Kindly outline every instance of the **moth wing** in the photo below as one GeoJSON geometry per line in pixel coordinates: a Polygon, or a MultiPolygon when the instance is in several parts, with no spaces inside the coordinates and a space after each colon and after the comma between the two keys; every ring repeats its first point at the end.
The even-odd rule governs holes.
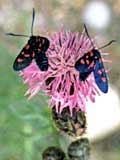
{"type": "Polygon", "coordinates": [[[13,64],[13,68],[15,71],[19,71],[22,70],[31,64],[33,57],[34,54],[33,53],[32,48],[31,50],[30,45],[28,49],[28,44],[26,44],[25,47],[24,47],[16,58],[13,64]]]}
{"type": "Polygon", "coordinates": [[[39,54],[38,55],[35,59],[35,61],[37,65],[40,69],[42,71],[47,71],[48,69],[48,65],[49,67],[48,62],[48,58],[46,56],[45,52],[42,52],[39,54]]]}
{"type": "Polygon", "coordinates": [[[80,81],[85,81],[91,73],[91,71],[87,72],[84,72],[79,74],[79,77],[80,81]]]}
{"type": "Polygon", "coordinates": [[[44,52],[48,50],[46,49],[48,49],[50,44],[49,40],[45,37],[40,37],[41,50],[44,52]]]}
{"type": "Polygon", "coordinates": [[[93,57],[90,56],[90,52],[89,52],[87,53],[86,53],[80,58],[78,60],[75,64],[76,71],[77,69],[80,73],[79,77],[80,81],[85,81],[92,71],[93,71],[94,67],[95,66],[91,67],[90,64],[92,64],[93,60],[94,60],[93,57]]]}
{"type": "Polygon", "coordinates": [[[108,82],[107,75],[106,75],[103,63],[101,57],[100,58],[100,59],[96,61],[95,68],[93,72],[94,72],[94,75],[95,81],[100,90],[104,93],[107,93],[108,91],[108,82]]]}
{"type": "Polygon", "coordinates": [[[94,69],[94,64],[95,66],[94,61],[94,55],[93,51],[91,51],[84,54],[84,55],[77,60],[75,64],[75,68],[82,73],[86,72],[90,72],[91,70],[91,73],[94,69]]]}

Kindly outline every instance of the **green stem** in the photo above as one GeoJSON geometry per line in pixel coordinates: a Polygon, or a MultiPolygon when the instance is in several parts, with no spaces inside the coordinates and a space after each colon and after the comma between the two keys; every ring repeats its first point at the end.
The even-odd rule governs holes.
{"type": "Polygon", "coordinates": [[[32,134],[32,126],[29,124],[27,122],[24,126],[23,130],[24,132],[25,137],[24,140],[24,160],[32,160],[33,158],[33,142],[30,135],[32,134]]]}

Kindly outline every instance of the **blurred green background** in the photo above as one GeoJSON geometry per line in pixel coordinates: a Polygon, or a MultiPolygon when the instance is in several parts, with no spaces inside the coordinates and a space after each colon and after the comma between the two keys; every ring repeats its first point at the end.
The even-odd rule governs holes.
{"type": "MultiPolygon", "coordinates": [[[[5,36],[4,33],[9,32],[25,34],[30,35],[31,18],[33,6],[35,9],[36,13],[34,29],[34,34],[46,35],[46,32],[51,32],[59,31],[62,25],[69,30],[82,32],[84,22],[88,25],[91,35],[97,35],[99,40],[98,42],[101,46],[112,39],[117,39],[118,43],[110,46],[104,51],[110,51],[110,57],[114,62],[108,66],[112,66],[112,70],[109,74],[108,73],[111,85],[115,87],[119,95],[120,83],[120,72],[119,68],[120,62],[120,53],[119,55],[120,47],[120,0],[115,1],[111,0],[99,1],[104,3],[106,12],[101,11],[99,15],[95,15],[93,22],[89,12],[88,14],[90,2],[100,2],[98,1],[76,0],[72,1],[68,0],[21,0],[23,1],[15,0],[1,0],[0,3],[0,74],[1,72],[0,81],[0,160],[41,160],[41,152],[50,145],[54,145],[59,146],[66,150],[67,145],[69,142],[66,137],[62,137],[56,130],[53,124],[50,112],[50,108],[48,108],[48,98],[41,94],[35,96],[32,100],[28,101],[24,94],[28,88],[28,86],[24,85],[21,77],[18,76],[18,73],[14,72],[12,68],[13,62],[15,58],[25,44],[27,40],[26,38],[5,36]],[[102,20],[106,15],[106,17],[102,25],[102,20]],[[102,15],[102,18],[98,17],[102,15]]],[[[120,129],[117,130],[103,139],[94,142],[91,158],[91,160],[120,160],[120,129]]]]}

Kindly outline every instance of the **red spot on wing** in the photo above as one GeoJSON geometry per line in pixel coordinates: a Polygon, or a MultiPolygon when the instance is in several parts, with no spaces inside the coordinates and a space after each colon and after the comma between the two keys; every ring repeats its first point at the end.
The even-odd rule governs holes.
{"type": "Polygon", "coordinates": [[[30,47],[30,45],[26,45],[25,49],[28,50],[30,47]]]}
{"type": "Polygon", "coordinates": [[[102,77],[101,79],[105,84],[107,81],[108,80],[104,77],[102,77]]]}
{"type": "Polygon", "coordinates": [[[45,40],[43,38],[42,40],[42,44],[44,44],[45,40]]]}
{"type": "Polygon", "coordinates": [[[91,51],[90,54],[91,57],[95,54],[91,51]]]}
{"type": "Polygon", "coordinates": [[[41,46],[41,42],[39,45],[39,48],[41,48],[42,44],[41,46]]]}
{"type": "Polygon", "coordinates": [[[95,65],[94,61],[92,61],[92,62],[89,66],[89,68],[93,68],[95,65]]]}
{"type": "Polygon", "coordinates": [[[26,53],[24,51],[20,53],[23,55],[26,53]]]}
{"type": "Polygon", "coordinates": [[[89,65],[90,61],[89,63],[89,60],[86,60],[87,65],[89,65]]]}
{"type": "Polygon", "coordinates": [[[102,74],[102,70],[98,70],[97,74],[98,73],[100,76],[102,74]]]}
{"type": "Polygon", "coordinates": [[[41,50],[39,47],[38,49],[39,53],[41,50]]]}
{"type": "Polygon", "coordinates": [[[32,53],[32,58],[36,57],[35,56],[35,53],[33,51],[32,53]]]}
{"type": "Polygon", "coordinates": [[[24,54],[24,57],[28,58],[29,56],[30,58],[30,54],[24,54]]]}
{"type": "Polygon", "coordinates": [[[82,58],[80,61],[81,64],[85,64],[85,62],[82,58]]]}
{"type": "Polygon", "coordinates": [[[18,58],[17,61],[19,63],[21,63],[23,60],[24,59],[18,58]]]}

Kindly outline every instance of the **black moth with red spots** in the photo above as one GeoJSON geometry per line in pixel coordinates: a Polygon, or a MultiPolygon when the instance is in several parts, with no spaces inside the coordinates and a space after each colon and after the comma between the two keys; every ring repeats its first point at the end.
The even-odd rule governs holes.
{"type": "Polygon", "coordinates": [[[25,68],[30,65],[33,59],[34,59],[36,63],[40,69],[42,71],[46,71],[48,68],[48,60],[46,56],[45,52],[48,48],[49,46],[49,42],[47,38],[38,36],[31,36],[24,48],[23,48],[18,56],[17,56],[13,65],[14,70],[17,71],[21,70],[25,68]]]}
{"type": "MultiPolygon", "coordinates": [[[[90,40],[93,47],[93,49],[89,52],[85,53],[82,57],[77,60],[75,64],[75,68],[79,71],[79,77],[80,81],[85,81],[91,73],[92,72],[93,72],[95,80],[96,83],[98,87],[103,93],[107,93],[108,91],[108,81],[106,73],[104,68],[104,64],[103,64],[101,55],[99,49],[95,49],[93,42],[92,42],[87,30],[86,25],[84,25],[85,31],[90,40]]],[[[113,42],[115,42],[115,40],[110,41],[109,43],[102,47],[100,49],[105,47],[109,45],[113,42]]]]}
{"type": "Polygon", "coordinates": [[[85,53],[83,57],[82,57],[76,62],[75,67],[80,73],[80,81],[85,81],[87,78],[91,73],[92,72],[94,73],[95,81],[100,90],[104,93],[107,93],[108,91],[108,82],[104,67],[101,56],[99,51],[95,49],[94,48],[91,52],[85,53]]]}
{"type": "MultiPolygon", "coordinates": [[[[46,52],[49,47],[49,41],[46,37],[36,36],[33,35],[33,26],[35,14],[35,10],[33,8],[33,16],[32,21],[31,34],[30,38],[27,43],[21,51],[19,55],[16,58],[13,65],[13,69],[16,71],[18,71],[22,70],[31,64],[33,59],[34,59],[37,65],[40,69],[41,71],[45,71],[48,70],[48,59],[45,52],[46,52]]],[[[7,33],[7,35],[18,36],[23,36],[28,37],[30,36],[15,34],[11,33],[7,33]]]]}

